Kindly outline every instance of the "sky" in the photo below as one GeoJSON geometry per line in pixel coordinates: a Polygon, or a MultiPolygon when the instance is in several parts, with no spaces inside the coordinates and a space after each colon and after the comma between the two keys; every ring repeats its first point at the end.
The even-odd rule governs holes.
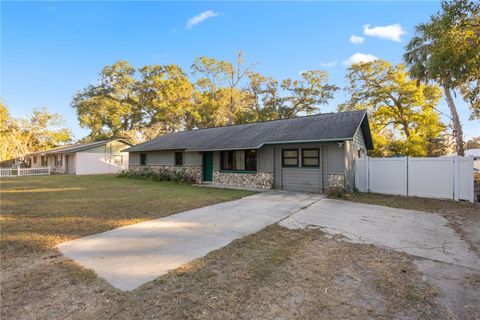
{"type": "MultiPolygon", "coordinates": [[[[102,68],[119,60],[126,60],[136,68],[151,64],[177,64],[188,72],[195,57],[206,56],[232,61],[239,50],[244,51],[246,63],[257,63],[255,71],[279,79],[300,77],[301,71],[315,69],[327,71],[331,82],[341,87],[346,85],[345,75],[349,63],[381,58],[393,63],[401,63],[404,46],[413,35],[415,25],[425,21],[441,7],[438,2],[187,2],[17,2],[1,1],[0,95],[13,117],[22,117],[31,113],[34,108],[47,107],[49,111],[62,114],[68,128],[72,130],[75,140],[88,134],[88,130],[79,126],[75,111],[70,105],[73,95],[89,85],[95,83],[102,68]]],[[[466,138],[480,135],[479,121],[469,121],[468,105],[456,98],[458,109],[466,138]]],[[[321,112],[335,112],[338,104],[346,100],[345,93],[339,92],[328,106],[321,106],[321,112]]],[[[448,113],[447,103],[442,99],[439,110],[448,113]]]]}

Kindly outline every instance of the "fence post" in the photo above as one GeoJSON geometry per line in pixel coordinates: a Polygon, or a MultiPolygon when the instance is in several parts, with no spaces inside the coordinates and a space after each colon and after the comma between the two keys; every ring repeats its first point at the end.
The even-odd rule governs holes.
{"type": "Polygon", "coordinates": [[[458,156],[454,156],[453,158],[452,156],[452,170],[454,187],[453,190],[453,198],[455,201],[459,201],[459,181],[460,175],[459,164],[459,160],[458,156]]]}
{"type": "Polygon", "coordinates": [[[410,161],[410,157],[407,156],[405,160],[405,177],[406,181],[405,186],[406,186],[405,195],[408,196],[409,196],[410,189],[409,186],[409,175],[410,161]]]}
{"type": "Polygon", "coordinates": [[[474,157],[472,156],[467,156],[466,158],[468,161],[469,162],[468,167],[468,179],[469,191],[468,200],[472,203],[474,203],[475,200],[474,199],[475,196],[474,191],[474,157]]]}
{"type": "Polygon", "coordinates": [[[366,158],[366,166],[365,164],[366,170],[366,188],[367,192],[368,192],[372,191],[370,189],[370,158],[368,155],[366,158]]]}

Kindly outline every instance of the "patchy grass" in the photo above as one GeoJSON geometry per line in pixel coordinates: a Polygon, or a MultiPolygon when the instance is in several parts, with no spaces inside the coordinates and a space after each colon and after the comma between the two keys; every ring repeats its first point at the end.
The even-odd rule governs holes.
{"type": "Polygon", "coordinates": [[[112,175],[97,175],[93,176],[57,176],[23,177],[0,180],[1,194],[1,249],[3,261],[13,256],[23,256],[28,253],[44,251],[62,242],[150,219],[162,217],[186,210],[236,199],[253,193],[245,191],[195,187],[191,185],[172,182],[158,182],[130,179],[119,179],[112,175]]]}
{"type": "Polygon", "coordinates": [[[72,272],[61,257],[41,259],[26,275],[16,277],[16,286],[11,280],[4,289],[15,292],[8,295],[3,304],[4,318],[17,319],[24,318],[47,319],[53,318],[70,319],[298,319],[390,319],[394,318],[447,319],[446,311],[433,301],[435,292],[423,282],[411,260],[407,255],[378,248],[372,245],[353,244],[326,237],[320,230],[289,230],[274,224],[256,234],[235,241],[227,246],[140,287],[132,292],[122,292],[113,288],[101,279],[78,272],[72,272]]]}
{"type": "Polygon", "coordinates": [[[367,245],[347,243],[327,236],[318,230],[289,230],[276,225],[234,242],[140,287],[132,292],[123,292],[114,288],[90,271],[79,267],[72,261],[61,256],[53,246],[59,242],[144,220],[168,215],[175,212],[240,197],[250,193],[241,191],[200,188],[172,183],[117,179],[110,176],[86,177],[42,177],[2,181],[2,244],[1,319],[287,319],[387,319],[398,318],[445,319],[449,317],[443,308],[434,302],[435,291],[424,282],[408,255],[367,245]]]}

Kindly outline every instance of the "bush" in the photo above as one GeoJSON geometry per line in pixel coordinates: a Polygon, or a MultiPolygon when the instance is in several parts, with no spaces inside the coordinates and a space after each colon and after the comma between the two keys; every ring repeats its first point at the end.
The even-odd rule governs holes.
{"type": "Polygon", "coordinates": [[[328,190],[327,188],[326,195],[329,197],[333,198],[342,199],[346,198],[347,192],[344,188],[329,188],[328,190]]]}
{"type": "Polygon", "coordinates": [[[174,170],[170,169],[164,168],[153,169],[149,167],[145,167],[137,170],[121,170],[116,176],[120,178],[124,178],[145,179],[155,181],[171,181],[185,183],[194,183],[195,181],[192,177],[187,174],[184,168],[179,168],[174,170]]]}

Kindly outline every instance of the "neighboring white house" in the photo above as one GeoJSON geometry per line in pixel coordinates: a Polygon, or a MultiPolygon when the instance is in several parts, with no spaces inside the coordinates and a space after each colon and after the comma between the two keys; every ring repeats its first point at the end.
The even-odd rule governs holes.
{"type": "Polygon", "coordinates": [[[114,173],[127,168],[129,163],[128,152],[121,152],[125,149],[133,145],[122,139],[114,139],[89,143],[75,144],[56,148],[31,154],[27,156],[26,160],[31,168],[46,167],[50,167],[52,172],[78,175],[97,174],[114,173]]]}
{"type": "Polygon", "coordinates": [[[465,151],[465,156],[473,156],[474,158],[474,167],[476,170],[480,170],[480,148],[475,148],[477,149],[470,149],[465,151]]]}

